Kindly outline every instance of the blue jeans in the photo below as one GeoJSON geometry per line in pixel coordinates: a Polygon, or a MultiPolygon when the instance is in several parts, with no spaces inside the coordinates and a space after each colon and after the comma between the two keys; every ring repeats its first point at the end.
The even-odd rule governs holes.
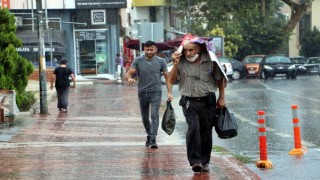
{"type": "Polygon", "coordinates": [[[60,108],[67,109],[68,107],[68,99],[69,91],[69,87],[65,88],[56,88],[58,102],[57,103],[57,108],[62,109],[60,108]]]}
{"type": "Polygon", "coordinates": [[[157,135],[159,123],[159,112],[161,101],[162,92],[160,91],[156,91],[158,92],[139,92],[138,94],[140,106],[142,121],[147,134],[151,138],[155,138],[157,135]],[[151,123],[150,121],[149,114],[150,108],[151,106],[151,123]]]}

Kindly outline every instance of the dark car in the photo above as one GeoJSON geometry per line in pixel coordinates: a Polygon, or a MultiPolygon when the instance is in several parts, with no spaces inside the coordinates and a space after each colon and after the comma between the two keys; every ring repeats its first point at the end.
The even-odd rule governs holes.
{"type": "Polygon", "coordinates": [[[237,80],[245,77],[246,75],[246,70],[245,63],[239,61],[235,59],[229,58],[228,58],[232,65],[233,72],[232,79],[237,80]]]}
{"type": "Polygon", "coordinates": [[[299,72],[301,72],[303,74],[311,75],[315,74],[319,74],[320,72],[320,57],[312,57],[308,58],[305,64],[299,67],[299,72]]]}
{"type": "Polygon", "coordinates": [[[261,74],[261,78],[266,79],[276,77],[285,77],[288,79],[293,78],[291,79],[296,79],[297,75],[297,70],[293,62],[287,56],[283,55],[267,55],[262,59],[261,63],[263,67],[263,70],[261,74]]]}
{"type": "Polygon", "coordinates": [[[293,56],[288,58],[290,58],[290,59],[294,64],[297,70],[297,74],[304,74],[305,72],[306,71],[302,68],[300,67],[305,64],[307,59],[303,56],[293,56]]]}

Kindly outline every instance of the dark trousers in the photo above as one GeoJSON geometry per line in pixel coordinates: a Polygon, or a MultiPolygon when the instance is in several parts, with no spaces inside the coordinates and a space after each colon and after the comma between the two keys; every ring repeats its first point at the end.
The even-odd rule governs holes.
{"type": "Polygon", "coordinates": [[[159,123],[159,112],[161,101],[162,93],[161,91],[158,91],[154,92],[141,92],[138,94],[139,98],[140,107],[142,119],[143,124],[147,134],[151,138],[155,138],[157,135],[159,123]],[[150,110],[150,106],[151,108],[151,123],[150,120],[149,116],[150,110]]]}
{"type": "Polygon", "coordinates": [[[69,87],[63,88],[57,88],[56,86],[57,97],[58,101],[57,104],[57,108],[62,109],[60,108],[67,109],[68,107],[68,99],[69,91],[69,87]]]}
{"type": "Polygon", "coordinates": [[[186,119],[188,126],[186,137],[187,152],[188,160],[191,166],[195,163],[207,164],[210,162],[212,147],[212,129],[214,125],[215,108],[215,104],[208,106],[208,103],[205,101],[199,101],[187,100],[185,105],[183,107],[183,112],[186,119]]]}

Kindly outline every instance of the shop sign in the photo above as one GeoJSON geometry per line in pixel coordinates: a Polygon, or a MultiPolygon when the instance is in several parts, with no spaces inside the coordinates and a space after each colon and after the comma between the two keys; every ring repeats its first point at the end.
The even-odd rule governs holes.
{"type": "MultiPolygon", "coordinates": [[[[19,47],[15,49],[19,52],[38,52],[39,50],[39,48],[37,47],[19,47]]],[[[51,48],[45,48],[45,52],[51,52],[51,48]]],[[[55,48],[52,48],[52,52],[55,52],[55,48]]]]}
{"type": "Polygon", "coordinates": [[[102,8],[100,9],[107,8],[125,8],[127,7],[126,0],[77,0],[75,1],[76,5],[76,9],[87,9],[102,8]]]}
{"type": "Polygon", "coordinates": [[[79,31],[77,32],[76,33],[76,38],[79,40],[105,40],[106,38],[106,31],[79,31]]]}
{"type": "Polygon", "coordinates": [[[93,25],[97,25],[106,24],[106,10],[91,10],[91,24],[93,25]]]}

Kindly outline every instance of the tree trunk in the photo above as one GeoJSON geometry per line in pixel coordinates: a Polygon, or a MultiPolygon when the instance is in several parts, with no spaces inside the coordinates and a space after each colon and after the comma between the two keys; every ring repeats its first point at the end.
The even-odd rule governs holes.
{"type": "Polygon", "coordinates": [[[291,7],[291,16],[289,21],[288,22],[288,23],[283,29],[284,32],[292,32],[302,16],[303,16],[312,3],[312,1],[306,1],[301,4],[296,4],[298,3],[293,2],[290,0],[281,0],[285,3],[291,7]]]}

